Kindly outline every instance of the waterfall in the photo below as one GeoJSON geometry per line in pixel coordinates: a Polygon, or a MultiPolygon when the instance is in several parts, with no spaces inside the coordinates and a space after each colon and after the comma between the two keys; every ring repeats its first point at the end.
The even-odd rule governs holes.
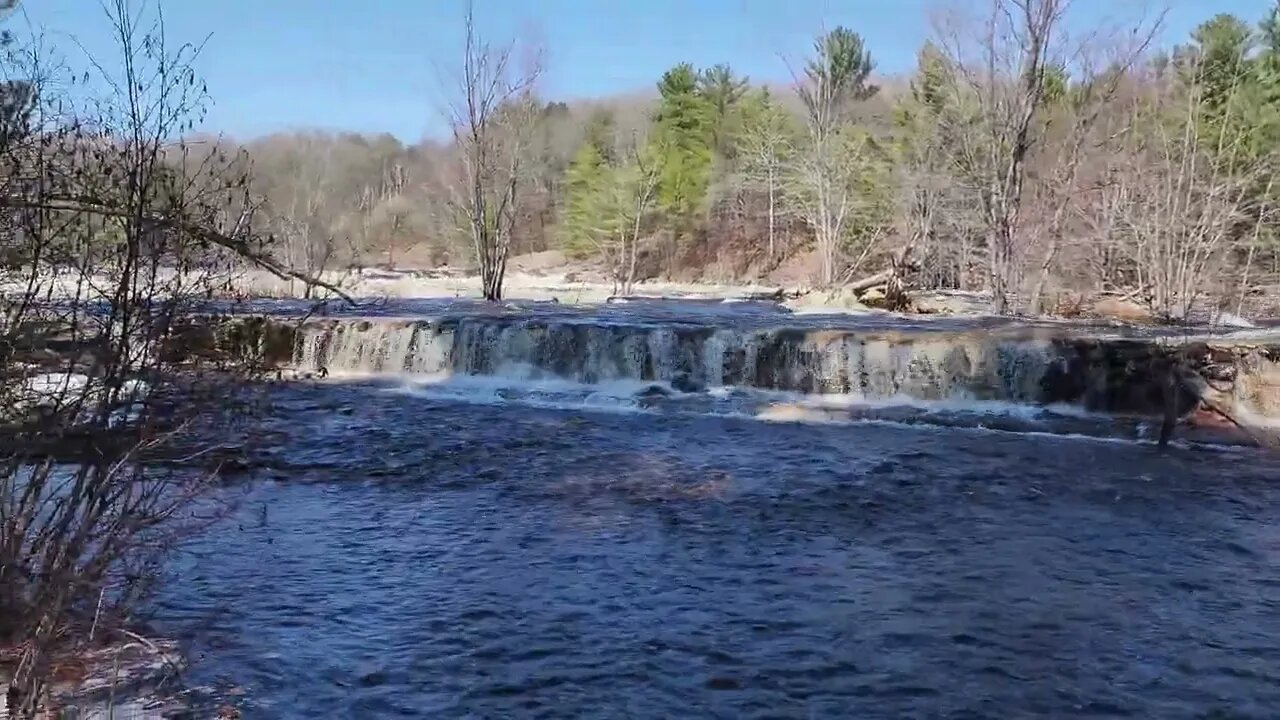
{"type": "Polygon", "coordinates": [[[590,385],[615,381],[672,382],[680,379],[703,388],[725,386],[853,396],[870,400],[903,397],[925,400],[1006,400],[1026,403],[1044,400],[1046,371],[1058,361],[1056,345],[1042,340],[1006,340],[980,333],[927,333],[889,335],[847,330],[769,329],[735,329],[689,326],[622,325],[518,318],[465,317],[444,319],[394,320],[325,320],[305,323],[297,336],[294,364],[306,372],[323,369],[332,374],[427,376],[434,375],[498,376],[516,379],[555,379],[590,385]]]}
{"type": "Polygon", "coordinates": [[[429,324],[418,322],[355,321],[351,322],[307,323],[298,335],[295,364],[304,370],[317,371],[323,368],[330,372],[357,374],[432,374],[448,370],[453,341],[451,334],[429,324]]]}

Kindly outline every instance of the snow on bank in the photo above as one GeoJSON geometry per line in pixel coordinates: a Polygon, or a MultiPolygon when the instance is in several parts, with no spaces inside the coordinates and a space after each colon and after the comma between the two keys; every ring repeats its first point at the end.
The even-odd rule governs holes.
{"type": "MultiPolygon", "coordinates": [[[[417,298],[476,298],[481,296],[480,277],[442,272],[375,269],[365,269],[348,273],[324,273],[321,278],[338,286],[353,297],[417,298]]],[[[578,279],[571,273],[531,274],[518,272],[508,272],[504,286],[505,295],[511,299],[571,303],[603,303],[615,296],[615,287],[609,283],[578,279]]],[[[633,294],[710,300],[737,299],[776,292],[778,288],[769,286],[656,282],[646,282],[636,286],[633,294]]],[[[238,289],[252,295],[267,297],[302,298],[306,288],[299,282],[278,279],[265,271],[245,272],[236,283],[238,289]]]]}
{"type": "MultiPolygon", "coordinates": [[[[482,296],[480,277],[449,268],[426,270],[390,268],[364,268],[322,272],[319,279],[356,299],[426,299],[477,298],[482,296]]],[[[601,304],[617,299],[616,286],[595,276],[586,276],[572,266],[523,270],[516,257],[505,278],[504,293],[509,300],[551,301],[569,304],[601,304]]],[[[774,297],[781,299],[790,288],[761,284],[697,283],[648,281],[637,284],[629,297],[642,297],[731,302],[774,297]]],[[[217,287],[229,286],[236,295],[270,299],[324,299],[332,294],[321,287],[309,293],[306,285],[299,280],[280,278],[262,269],[239,269],[215,283],[217,287]]],[[[830,290],[811,289],[780,303],[795,314],[859,314],[876,311],[862,304],[855,294],[843,287],[830,290]]],[[[115,287],[109,277],[93,277],[89,283],[77,273],[54,269],[41,276],[39,296],[54,299],[106,300],[106,295],[93,295],[95,287],[104,293],[115,287]]],[[[989,313],[989,297],[982,292],[948,291],[923,291],[912,294],[916,304],[927,314],[979,316],[989,313]]],[[[1192,317],[1189,324],[1243,330],[1259,328],[1249,319],[1225,312],[1201,312],[1192,317]]],[[[180,277],[173,271],[158,275],[157,288],[183,287],[185,291],[196,291],[209,285],[208,277],[180,277]]],[[[1135,305],[1135,309],[1146,321],[1102,309],[1089,316],[1142,325],[1150,321],[1150,312],[1135,305]]],[[[0,296],[18,296],[27,289],[21,276],[0,277],[0,296]]]]}
{"type": "MultiPolygon", "coordinates": [[[[338,287],[349,296],[371,298],[476,298],[481,296],[480,277],[446,270],[431,271],[367,268],[356,270],[323,272],[319,279],[338,287]]],[[[615,295],[615,288],[611,283],[579,279],[571,272],[540,274],[512,271],[506,276],[505,293],[512,299],[555,301],[570,303],[602,303],[615,295]]],[[[649,282],[637,285],[637,294],[706,299],[728,299],[777,292],[776,286],[649,282]]],[[[267,298],[305,298],[308,288],[300,281],[280,278],[264,270],[246,269],[231,275],[231,285],[236,292],[267,298]]],[[[87,300],[105,299],[104,295],[93,295],[93,288],[114,288],[108,277],[95,277],[87,284],[79,274],[52,270],[41,275],[39,295],[53,299],[83,298],[87,300]]],[[[23,277],[0,277],[0,294],[12,297],[25,293],[26,287],[23,277]]],[[[161,273],[157,281],[159,287],[172,286],[176,273],[161,273]]],[[[199,280],[193,276],[183,284],[190,288],[200,288],[199,280]]],[[[327,291],[318,288],[313,296],[324,297],[327,291]]]]}

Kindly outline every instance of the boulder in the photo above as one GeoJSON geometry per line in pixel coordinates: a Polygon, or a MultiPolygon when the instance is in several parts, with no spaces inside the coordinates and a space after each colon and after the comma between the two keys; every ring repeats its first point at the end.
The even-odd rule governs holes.
{"type": "Polygon", "coordinates": [[[885,304],[886,296],[885,290],[883,286],[867,289],[858,299],[863,305],[873,308],[881,308],[885,304]]]}
{"type": "Polygon", "coordinates": [[[955,315],[981,315],[989,312],[991,299],[983,293],[956,291],[911,292],[912,312],[922,314],[955,315]]]}
{"type": "Polygon", "coordinates": [[[671,392],[666,388],[661,385],[656,384],[652,384],[647,386],[636,394],[638,398],[646,399],[670,396],[671,392]]]}

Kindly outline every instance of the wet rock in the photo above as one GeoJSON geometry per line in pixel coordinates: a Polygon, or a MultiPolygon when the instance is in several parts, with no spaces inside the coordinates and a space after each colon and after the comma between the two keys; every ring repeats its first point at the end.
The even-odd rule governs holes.
{"type": "Polygon", "coordinates": [[[979,315],[988,312],[990,307],[990,298],[982,293],[955,291],[911,292],[911,311],[920,314],[953,315],[979,315]]]}
{"type": "Polygon", "coordinates": [[[679,373],[671,380],[671,385],[675,390],[686,393],[697,393],[704,392],[706,388],[704,384],[696,380],[688,373],[679,373]]]}
{"type": "Polygon", "coordinates": [[[795,312],[812,312],[816,311],[845,312],[860,313],[871,309],[851,291],[843,288],[838,288],[831,291],[817,292],[806,290],[797,291],[782,303],[783,307],[795,312]]]}
{"type": "MultiPolygon", "coordinates": [[[[1198,374],[1223,408],[1245,406],[1254,414],[1280,418],[1280,338],[1275,334],[1175,336],[1169,332],[1127,328],[1101,331],[1093,325],[1040,327],[1033,324],[938,320],[902,326],[894,318],[868,318],[866,328],[781,321],[777,327],[727,328],[708,323],[636,324],[551,317],[464,316],[423,320],[347,319],[308,322],[294,334],[280,333],[279,346],[294,348],[293,365],[302,373],[344,372],[473,375],[502,375],[508,367],[532,368],[535,377],[554,377],[588,385],[616,380],[643,381],[633,399],[642,408],[675,394],[706,392],[709,386],[856,395],[875,401],[903,396],[922,401],[967,400],[1072,405],[1103,413],[1145,416],[1162,415],[1167,408],[1166,386],[1172,364],[1198,374]]],[[[836,418],[826,410],[766,410],[771,419],[836,418]]],[[[1179,415],[1190,411],[1202,389],[1179,395],[1179,415]]],[[[244,346],[260,347],[262,332],[246,332],[244,346]]],[[[980,303],[981,294],[954,295],[951,299],[980,303]]],[[[1098,308],[1117,307],[1118,298],[1105,298],[1098,308]]],[[[519,401],[520,393],[503,391],[500,396],[519,401]]]]}
{"type": "Polygon", "coordinates": [[[871,288],[862,294],[859,300],[864,306],[875,308],[879,308],[884,307],[887,295],[884,288],[871,288]]]}
{"type": "Polygon", "coordinates": [[[671,397],[671,391],[666,387],[659,385],[650,385],[637,393],[636,400],[638,406],[642,408],[651,408],[657,406],[665,399],[671,397]]]}
{"type": "Polygon", "coordinates": [[[637,397],[643,399],[651,399],[663,397],[668,397],[672,394],[668,389],[660,385],[654,384],[646,387],[637,394],[637,397]]]}
{"type": "Polygon", "coordinates": [[[1245,407],[1253,415],[1271,419],[1280,418],[1280,347],[1262,348],[1241,354],[1235,365],[1237,372],[1232,389],[1235,401],[1245,407]]]}
{"type": "Polygon", "coordinates": [[[1248,319],[1231,313],[1224,312],[1210,318],[1208,324],[1219,327],[1242,328],[1253,329],[1259,326],[1248,319]]]}

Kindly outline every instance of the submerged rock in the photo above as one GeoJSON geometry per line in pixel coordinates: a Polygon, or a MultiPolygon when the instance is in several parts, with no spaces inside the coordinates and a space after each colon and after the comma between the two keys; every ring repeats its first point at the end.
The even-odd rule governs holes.
{"type": "Polygon", "coordinates": [[[706,386],[692,377],[689,373],[681,373],[677,374],[671,381],[671,385],[675,390],[686,393],[700,393],[706,391],[706,386]]]}

